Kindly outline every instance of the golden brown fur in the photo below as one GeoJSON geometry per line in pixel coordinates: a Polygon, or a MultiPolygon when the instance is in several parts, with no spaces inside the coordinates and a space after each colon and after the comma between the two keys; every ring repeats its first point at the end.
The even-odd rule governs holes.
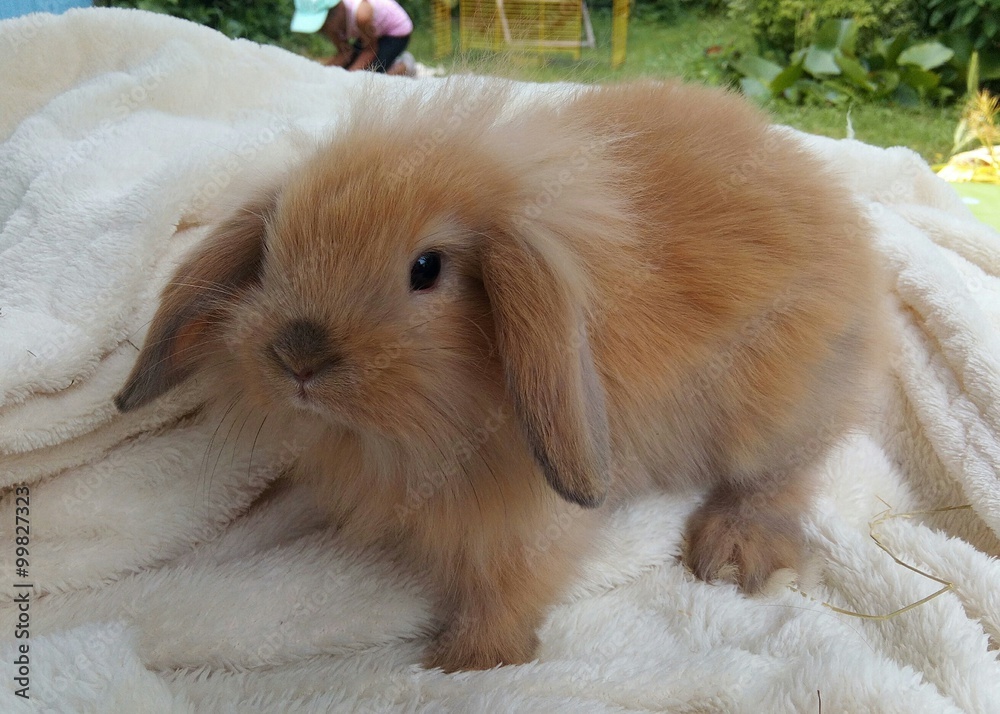
{"type": "Polygon", "coordinates": [[[123,411],[140,406],[199,369],[213,374],[221,401],[240,388],[252,404],[315,435],[297,470],[316,482],[348,542],[385,547],[435,584],[443,627],[426,661],[449,670],[523,662],[535,656],[537,626],[566,585],[608,505],[652,488],[703,488],[710,494],[689,525],[686,561],[706,580],[734,569],[743,588],[756,591],[773,570],[798,565],[801,515],[810,500],[809,470],[859,417],[867,379],[878,361],[878,285],[866,224],[844,190],[793,142],[769,130],[763,116],[735,97],[712,90],[649,83],[579,90],[561,103],[511,109],[511,87],[457,82],[422,104],[415,99],[387,118],[365,103],[349,126],[283,185],[248,205],[190,258],[167,289],[134,372],[116,401],[123,411]],[[428,292],[410,292],[407,276],[416,256],[432,248],[445,256],[439,283],[428,292]]]}

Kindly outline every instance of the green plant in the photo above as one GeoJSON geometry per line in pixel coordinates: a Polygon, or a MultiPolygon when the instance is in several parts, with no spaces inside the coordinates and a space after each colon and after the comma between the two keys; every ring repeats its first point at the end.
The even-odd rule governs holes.
{"type": "Polygon", "coordinates": [[[987,49],[1000,47],[1000,0],[921,0],[917,3],[921,10],[922,25],[930,34],[940,34],[948,32],[961,33],[971,38],[974,48],[980,51],[987,49]]]}
{"type": "Polygon", "coordinates": [[[989,90],[979,90],[979,70],[978,53],[973,53],[967,83],[967,96],[962,115],[955,131],[952,154],[957,154],[969,146],[977,143],[987,149],[995,169],[999,165],[995,148],[1000,141],[1000,127],[997,122],[1000,117],[1000,98],[991,95],[989,90]]]}
{"type": "Polygon", "coordinates": [[[1000,0],[915,0],[920,27],[925,34],[936,36],[956,52],[955,60],[951,63],[955,76],[960,78],[967,75],[972,52],[978,53],[979,60],[978,77],[985,82],[1000,80],[1000,0]]]}
{"type": "Polygon", "coordinates": [[[934,71],[952,59],[954,52],[940,43],[931,41],[913,43],[906,34],[874,42],[870,51],[860,58],[856,53],[858,26],[853,19],[826,20],[816,33],[814,43],[793,53],[788,64],[784,66],[752,54],[744,54],[726,59],[727,64],[739,79],[739,85],[745,94],[760,98],[782,98],[794,103],[809,102],[838,104],[850,101],[890,99],[900,104],[912,106],[924,101],[945,102],[955,95],[954,89],[942,84],[940,74],[934,71]]]}
{"type": "Polygon", "coordinates": [[[210,4],[195,0],[107,0],[106,5],[118,7],[129,7],[173,15],[216,29],[231,37],[241,37],[261,42],[272,41],[282,38],[289,34],[288,24],[293,10],[293,0],[279,0],[266,4],[239,2],[235,0],[220,0],[210,4]]]}
{"type": "MultiPolygon", "coordinates": [[[[656,21],[668,23],[674,23],[681,17],[692,12],[709,14],[722,12],[726,8],[725,0],[634,0],[634,15],[647,21],[656,21]]],[[[611,7],[611,0],[598,0],[589,4],[593,7],[611,7]]]]}
{"type": "Polygon", "coordinates": [[[936,168],[938,175],[950,182],[959,183],[967,182],[1000,184],[1000,157],[995,147],[1000,141],[1000,127],[997,122],[1000,117],[1000,100],[985,89],[979,89],[978,63],[978,53],[973,53],[967,84],[967,98],[961,117],[954,134],[954,143],[949,161],[944,165],[936,168]],[[981,148],[962,153],[965,148],[976,144],[981,148]]]}
{"type": "Polygon", "coordinates": [[[761,53],[783,56],[813,43],[820,28],[827,20],[845,18],[853,19],[861,37],[861,46],[866,47],[872,38],[894,35],[914,29],[916,24],[912,14],[912,0],[729,0],[729,15],[749,25],[761,53]]]}
{"type": "Polygon", "coordinates": [[[956,130],[953,150],[956,154],[971,145],[978,144],[986,148],[996,164],[996,146],[1000,141],[1000,126],[998,126],[998,116],[1000,116],[1000,98],[994,97],[986,90],[981,90],[968,101],[961,120],[956,130]]]}

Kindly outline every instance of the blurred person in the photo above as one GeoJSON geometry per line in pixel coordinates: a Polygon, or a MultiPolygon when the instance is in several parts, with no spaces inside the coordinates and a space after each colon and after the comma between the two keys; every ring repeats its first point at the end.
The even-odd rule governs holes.
{"type": "Polygon", "coordinates": [[[412,55],[405,51],[413,30],[412,20],[403,8],[394,0],[295,0],[295,9],[290,28],[293,32],[308,33],[320,32],[333,42],[337,50],[336,56],[323,61],[324,64],[342,67],[350,71],[367,70],[395,75],[413,75],[415,67],[412,55]]]}

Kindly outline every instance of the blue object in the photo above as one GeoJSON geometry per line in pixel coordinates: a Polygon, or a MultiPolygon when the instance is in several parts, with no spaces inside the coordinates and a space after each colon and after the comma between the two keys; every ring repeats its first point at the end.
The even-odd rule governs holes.
{"type": "Polygon", "coordinates": [[[92,6],[92,0],[4,0],[0,5],[0,20],[16,17],[36,12],[44,12],[59,14],[71,8],[86,7],[92,6]]]}

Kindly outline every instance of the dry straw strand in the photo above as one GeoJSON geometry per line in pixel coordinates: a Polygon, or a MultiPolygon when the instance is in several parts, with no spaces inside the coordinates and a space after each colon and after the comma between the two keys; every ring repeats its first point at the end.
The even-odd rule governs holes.
{"type": "MultiPolygon", "coordinates": [[[[897,564],[919,575],[942,585],[940,589],[921,599],[891,612],[883,614],[871,614],[857,612],[841,608],[824,601],[819,601],[822,605],[839,614],[874,621],[887,621],[921,606],[930,601],[955,588],[954,583],[926,572],[903,561],[892,552],[879,538],[876,533],[877,527],[891,519],[905,519],[954,511],[971,509],[971,505],[967,504],[928,510],[893,514],[891,505],[879,498],[887,508],[876,516],[869,524],[869,535],[878,547],[883,551],[897,564]]],[[[805,596],[809,597],[806,593],[796,590],[805,596]]]]}

